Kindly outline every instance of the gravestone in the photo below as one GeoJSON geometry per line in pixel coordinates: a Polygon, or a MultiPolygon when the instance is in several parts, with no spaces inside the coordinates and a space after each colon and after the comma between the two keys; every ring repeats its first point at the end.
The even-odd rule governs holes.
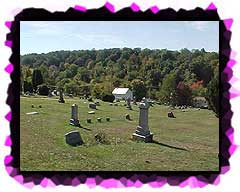
{"type": "Polygon", "coordinates": [[[42,108],[42,105],[39,105],[39,108],[42,108]]]}
{"type": "Polygon", "coordinates": [[[29,112],[25,114],[29,115],[31,115],[40,114],[38,112],[29,112]]]}
{"type": "Polygon", "coordinates": [[[100,104],[97,100],[96,102],[94,102],[96,106],[100,106],[100,104]]]}
{"type": "Polygon", "coordinates": [[[34,108],[34,107],[33,103],[31,107],[34,108]]]}
{"type": "Polygon", "coordinates": [[[141,140],[145,142],[151,142],[153,138],[153,134],[150,131],[148,125],[148,111],[150,106],[146,99],[144,97],[143,99],[139,104],[140,111],[139,118],[139,125],[138,125],[136,130],[134,134],[133,132],[133,139],[137,140],[141,140]]]}
{"type": "Polygon", "coordinates": [[[92,109],[97,109],[96,104],[92,103],[89,103],[89,108],[92,109]]]}
{"type": "Polygon", "coordinates": [[[91,119],[89,117],[87,120],[87,123],[91,123],[91,119]]]}
{"type": "Polygon", "coordinates": [[[90,102],[93,102],[93,100],[91,96],[90,98],[88,98],[89,103],[90,102]]]}
{"type": "Polygon", "coordinates": [[[171,118],[175,118],[175,117],[173,113],[174,112],[168,112],[168,117],[171,118]]]}
{"type": "Polygon", "coordinates": [[[60,103],[65,103],[65,99],[64,101],[62,90],[60,90],[59,95],[60,97],[58,101],[60,103]]]}
{"type": "Polygon", "coordinates": [[[76,146],[84,144],[83,143],[83,141],[79,132],[77,131],[72,131],[70,132],[65,134],[65,139],[66,143],[72,146],[76,146]]]}
{"type": "Polygon", "coordinates": [[[127,101],[127,109],[128,109],[132,110],[131,103],[131,98],[128,98],[127,101]]]}
{"type": "Polygon", "coordinates": [[[89,111],[88,114],[95,114],[95,111],[89,111]]]}
{"type": "Polygon", "coordinates": [[[131,115],[127,114],[125,115],[125,119],[130,120],[131,120],[130,116],[131,115]]]}
{"type": "Polygon", "coordinates": [[[80,124],[78,118],[78,106],[75,104],[74,103],[71,107],[71,114],[70,125],[76,126],[80,127],[80,124]]]}
{"type": "Polygon", "coordinates": [[[106,117],[106,121],[109,122],[110,121],[110,117],[106,117]]]}
{"type": "Polygon", "coordinates": [[[101,122],[101,118],[97,118],[97,121],[100,122],[101,122]]]}

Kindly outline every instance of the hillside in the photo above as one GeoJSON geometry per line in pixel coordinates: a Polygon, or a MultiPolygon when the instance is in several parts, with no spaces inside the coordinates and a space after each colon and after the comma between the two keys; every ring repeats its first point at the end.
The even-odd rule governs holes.
{"type": "Polygon", "coordinates": [[[203,49],[199,50],[193,50],[183,49],[179,51],[172,51],[164,49],[160,50],[155,50],[135,48],[134,49],[126,48],[121,49],[117,48],[111,48],[113,49],[95,50],[63,51],[52,52],[45,54],[29,54],[21,56],[21,84],[24,85],[24,91],[32,91],[36,90],[38,85],[45,84],[50,88],[63,89],[66,94],[71,93],[75,95],[85,95],[100,98],[105,94],[110,94],[114,87],[131,87],[135,93],[143,91],[143,95],[155,99],[160,99],[168,102],[170,93],[177,96],[178,93],[174,91],[181,88],[186,92],[190,92],[192,96],[205,96],[207,91],[207,87],[210,81],[218,75],[219,57],[218,53],[214,52],[207,52],[203,49]]]}

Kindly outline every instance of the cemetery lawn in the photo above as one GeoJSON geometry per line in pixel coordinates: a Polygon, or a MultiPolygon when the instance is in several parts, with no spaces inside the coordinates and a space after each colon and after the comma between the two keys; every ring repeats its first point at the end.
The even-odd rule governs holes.
{"type": "Polygon", "coordinates": [[[199,110],[193,109],[186,109],[186,113],[178,109],[172,110],[176,118],[168,118],[169,107],[162,105],[155,105],[149,109],[149,127],[153,135],[154,143],[137,142],[132,140],[132,135],[135,131],[138,124],[139,107],[132,104],[133,110],[131,111],[124,106],[124,102],[120,102],[121,106],[110,106],[109,103],[100,101],[100,105],[94,114],[89,114],[88,101],[77,98],[65,98],[66,103],[58,103],[56,98],[45,98],[21,97],[20,102],[20,167],[21,171],[125,171],[219,171],[219,161],[218,157],[219,149],[219,121],[211,110],[203,109],[199,110]],[[66,144],[64,136],[68,131],[79,130],[85,145],[73,147],[66,144]],[[69,121],[71,116],[71,106],[74,102],[78,105],[78,112],[80,123],[84,128],[79,128],[69,125],[69,121]],[[100,132],[104,133],[106,137],[106,144],[97,144],[93,136],[100,132]],[[132,121],[125,120],[125,114],[130,114],[132,121]],[[26,113],[36,111],[40,114],[28,115],[26,113]],[[85,120],[90,117],[93,123],[89,124],[85,120]],[[98,117],[102,117],[102,123],[97,122],[98,117]],[[110,122],[106,122],[106,117],[111,117],[110,122]],[[42,104],[42,108],[37,107],[42,104]]]}

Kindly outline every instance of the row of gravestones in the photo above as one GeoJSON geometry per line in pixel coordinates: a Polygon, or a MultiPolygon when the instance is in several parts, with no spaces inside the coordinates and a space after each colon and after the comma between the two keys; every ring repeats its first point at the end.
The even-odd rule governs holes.
{"type": "MultiPolygon", "coordinates": [[[[94,102],[96,103],[89,103],[89,108],[93,109],[97,109],[96,105],[97,106],[98,105],[99,106],[100,105],[99,102],[94,102]]],[[[127,100],[127,107],[126,108],[130,110],[132,110],[131,101],[131,100],[129,97],[127,100]]],[[[62,91],[60,91],[60,97],[58,101],[60,103],[65,103],[65,100],[64,100],[62,91]]],[[[115,104],[116,106],[118,105],[116,104],[115,104]]]]}
{"type": "MultiPolygon", "coordinates": [[[[140,108],[139,119],[139,124],[137,127],[136,131],[132,134],[133,139],[137,140],[141,140],[145,142],[151,142],[153,139],[153,135],[150,131],[149,127],[148,126],[148,112],[150,105],[144,97],[141,103],[140,101],[139,108],[140,108]]],[[[79,131],[72,131],[66,134],[65,135],[65,139],[67,144],[74,146],[77,146],[83,144],[83,140],[82,139],[79,131]]],[[[78,112],[77,106],[78,105],[74,104],[72,106],[72,115],[70,120],[70,124],[76,126],[80,126],[80,124],[77,116],[78,112]]],[[[126,119],[129,119],[130,121],[130,117],[129,114],[126,114],[126,119]]]]}

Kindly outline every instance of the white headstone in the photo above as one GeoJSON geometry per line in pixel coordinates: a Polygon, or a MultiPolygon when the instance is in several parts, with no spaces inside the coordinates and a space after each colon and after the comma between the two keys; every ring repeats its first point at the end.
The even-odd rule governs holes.
{"type": "Polygon", "coordinates": [[[146,99],[144,97],[141,103],[140,101],[139,108],[140,108],[139,121],[139,125],[138,125],[136,130],[134,134],[133,132],[133,138],[137,140],[142,140],[146,142],[151,142],[153,137],[153,135],[150,131],[148,125],[148,110],[150,106],[146,99]]]}

